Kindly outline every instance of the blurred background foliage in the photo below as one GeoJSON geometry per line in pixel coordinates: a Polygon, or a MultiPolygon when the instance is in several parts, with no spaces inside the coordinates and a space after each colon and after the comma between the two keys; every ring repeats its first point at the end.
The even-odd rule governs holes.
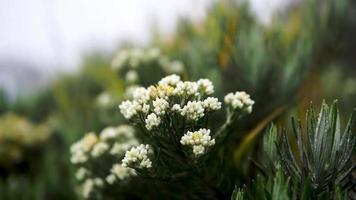
{"type": "MultiPolygon", "coordinates": [[[[356,60],[354,54],[356,50],[356,2],[352,0],[300,0],[274,16],[271,24],[260,24],[249,10],[248,3],[225,0],[219,0],[211,4],[205,20],[197,24],[183,18],[178,23],[175,34],[168,37],[156,33],[152,39],[152,46],[159,48],[164,55],[171,59],[179,60],[186,66],[182,76],[186,79],[210,78],[213,82],[217,96],[221,99],[227,92],[243,90],[249,93],[256,102],[253,113],[242,120],[228,139],[226,147],[215,153],[231,158],[229,163],[222,163],[218,166],[212,166],[211,170],[231,170],[231,177],[212,177],[227,193],[232,191],[236,184],[240,186],[247,184],[256,176],[256,168],[249,158],[260,159],[262,135],[267,126],[273,119],[277,126],[285,125],[289,130],[290,115],[297,115],[303,123],[305,111],[311,101],[318,106],[324,98],[329,102],[333,99],[339,99],[340,104],[341,120],[346,121],[345,114],[349,114],[355,105],[356,93],[356,60]]],[[[127,87],[124,78],[110,67],[113,56],[94,53],[87,57],[85,62],[79,71],[73,74],[66,74],[34,95],[21,97],[15,102],[7,102],[2,91],[0,94],[0,176],[0,199],[78,199],[72,167],[69,162],[69,145],[89,131],[100,131],[104,126],[120,124],[123,120],[117,109],[117,105],[125,96],[124,92],[127,87]],[[100,97],[105,100],[105,95],[109,95],[112,103],[105,107],[100,104],[100,97]]],[[[145,72],[139,75],[153,82],[158,81],[149,79],[154,76],[153,72],[145,72]]],[[[216,116],[216,122],[222,121],[221,116],[216,116]]],[[[257,185],[264,181],[257,177],[257,185]]],[[[269,180],[271,188],[274,184],[269,180]]],[[[280,178],[282,182],[288,181],[280,178]]]]}

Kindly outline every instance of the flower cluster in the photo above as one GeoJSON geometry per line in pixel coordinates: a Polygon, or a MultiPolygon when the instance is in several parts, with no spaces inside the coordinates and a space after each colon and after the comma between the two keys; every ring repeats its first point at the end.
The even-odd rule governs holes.
{"type": "Polygon", "coordinates": [[[142,144],[136,147],[132,147],[130,150],[126,151],[125,156],[122,160],[122,167],[139,168],[139,169],[146,168],[151,168],[152,164],[151,160],[148,157],[148,156],[150,149],[149,145],[146,145],[142,144]]]}
{"type": "Polygon", "coordinates": [[[119,106],[121,112],[125,118],[135,121],[139,123],[143,123],[147,130],[150,131],[155,129],[167,122],[167,120],[177,113],[185,121],[192,122],[196,122],[212,111],[215,111],[221,109],[221,102],[219,102],[217,98],[209,97],[214,91],[213,83],[207,79],[201,79],[196,82],[182,81],[178,75],[170,75],[160,80],[157,85],[146,88],[141,87],[136,89],[133,93],[133,99],[122,102],[119,106]]]}
{"type": "Polygon", "coordinates": [[[184,135],[182,137],[180,141],[180,142],[182,145],[191,146],[193,151],[193,154],[198,157],[205,153],[207,147],[211,146],[215,144],[215,139],[211,139],[210,132],[210,131],[211,130],[202,128],[197,131],[192,131],[194,132],[189,131],[184,135]]]}
{"type": "Polygon", "coordinates": [[[183,72],[184,68],[183,64],[179,61],[172,61],[165,56],[161,54],[160,50],[157,48],[151,48],[146,50],[142,49],[130,49],[122,50],[116,55],[112,61],[111,65],[114,70],[119,72],[122,77],[128,85],[135,85],[137,84],[142,85],[142,79],[145,77],[140,77],[139,74],[143,74],[142,72],[147,69],[148,70],[155,69],[156,72],[158,68],[158,70],[162,73],[158,74],[161,76],[166,74],[175,73],[181,74],[183,72]]]}
{"type": "Polygon", "coordinates": [[[233,110],[238,110],[242,112],[251,113],[253,108],[254,102],[250,97],[250,95],[243,91],[241,92],[229,93],[225,96],[224,100],[226,104],[230,106],[233,110]]]}
{"type": "Polygon", "coordinates": [[[139,144],[134,135],[135,130],[132,126],[122,125],[117,127],[108,127],[102,130],[98,137],[95,133],[88,133],[80,140],[71,146],[71,162],[77,166],[76,178],[82,183],[81,188],[83,197],[88,198],[95,191],[103,189],[108,185],[112,185],[119,182],[117,181],[122,181],[131,176],[135,175],[135,171],[133,169],[124,167],[120,163],[128,149],[139,144]],[[111,163],[107,166],[102,163],[107,163],[108,159],[111,163]]]}

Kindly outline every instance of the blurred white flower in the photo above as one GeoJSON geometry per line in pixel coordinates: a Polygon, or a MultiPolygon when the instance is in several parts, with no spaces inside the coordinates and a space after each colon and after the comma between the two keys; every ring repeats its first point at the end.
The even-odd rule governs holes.
{"type": "Polygon", "coordinates": [[[91,152],[91,154],[94,158],[97,157],[101,156],[103,154],[109,149],[109,145],[107,143],[103,142],[98,142],[100,143],[95,144],[91,152]]]}
{"type": "Polygon", "coordinates": [[[90,195],[92,192],[95,186],[95,184],[93,180],[92,179],[88,179],[83,183],[82,188],[82,194],[84,198],[88,199],[90,196],[90,195]]]}
{"type": "MultiPolygon", "coordinates": [[[[127,167],[123,167],[122,165],[118,164],[114,164],[111,169],[110,171],[115,177],[115,182],[116,180],[116,179],[123,180],[134,175],[136,175],[135,170],[127,167]]],[[[110,179],[112,179],[111,177],[110,179]]]]}
{"type": "Polygon", "coordinates": [[[232,107],[234,110],[236,109],[240,110],[244,112],[251,113],[253,108],[254,102],[250,97],[250,95],[243,91],[242,92],[238,92],[232,93],[227,94],[224,99],[225,103],[232,107]]]}
{"type": "Polygon", "coordinates": [[[87,154],[92,148],[99,140],[95,133],[88,133],[80,140],[72,145],[70,150],[71,152],[71,161],[73,164],[82,163],[86,162],[88,159],[87,154]]]}
{"type": "Polygon", "coordinates": [[[125,75],[125,81],[130,84],[136,83],[138,81],[139,77],[138,73],[134,70],[132,70],[128,71],[125,75]]]}
{"type": "Polygon", "coordinates": [[[75,175],[77,180],[81,181],[82,180],[89,174],[89,172],[86,168],[82,167],[80,167],[77,171],[75,175]]]}

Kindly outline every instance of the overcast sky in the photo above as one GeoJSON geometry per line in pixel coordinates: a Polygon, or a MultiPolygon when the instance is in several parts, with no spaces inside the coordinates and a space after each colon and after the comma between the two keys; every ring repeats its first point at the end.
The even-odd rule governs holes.
{"type": "MultiPolygon", "coordinates": [[[[197,21],[201,20],[204,16],[206,8],[212,0],[0,0],[0,87],[11,84],[17,87],[18,77],[12,77],[13,73],[6,74],[11,66],[1,64],[1,60],[14,59],[32,63],[31,67],[35,67],[48,74],[54,74],[58,71],[69,71],[78,68],[84,53],[96,49],[111,52],[122,41],[129,40],[141,45],[148,41],[152,24],[156,23],[162,32],[168,34],[173,31],[177,19],[181,16],[188,16],[197,21]]],[[[268,22],[270,14],[274,9],[285,6],[287,0],[252,0],[252,9],[263,22],[268,22]]]]}

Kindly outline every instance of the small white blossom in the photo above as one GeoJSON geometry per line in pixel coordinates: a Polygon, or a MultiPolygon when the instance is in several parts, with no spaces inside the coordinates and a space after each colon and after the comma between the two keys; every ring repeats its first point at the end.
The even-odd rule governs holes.
{"type": "Polygon", "coordinates": [[[112,96],[107,92],[102,92],[97,98],[97,102],[99,106],[106,107],[110,106],[113,101],[112,96]]]}
{"type": "Polygon", "coordinates": [[[177,112],[181,112],[181,106],[178,104],[174,104],[171,109],[172,111],[177,112]]]}
{"type": "Polygon", "coordinates": [[[147,104],[141,104],[136,101],[127,101],[129,100],[122,102],[119,106],[120,111],[124,116],[126,119],[130,119],[134,116],[138,114],[140,112],[147,113],[149,110],[149,105],[147,104]]]}
{"type": "Polygon", "coordinates": [[[164,115],[169,106],[169,104],[166,100],[161,98],[157,98],[157,99],[153,101],[154,112],[158,115],[164,115]]]}
{"type": "Polygon", "coordinates": [[[120,111],[126,119],[128,119],[133,118],[131,117],[137,114],[136,106],[137,108],[137,102],[127,101],[123,101],[125,102],[122,102],[119,106],[120,111]]]}
{"type": "Polygon", "coordinates": [[[180,81],[181,83],[181,80],[179,76],[175,74],[174,74],[167,76],[161,79],[158,83],[159,85],[163,85],[176,86],[180,81]]]}
{"type": "Polygon", "coordinates": [[[71,162],[74,164],[83,163],[87,161],[88,159],[87,154],[92,148],[99,140],[95,133],[88,133],[80,140],[72,145],[70,150],[71,152],[71,162]]]}
{"type": "MultiPolygon", "coordinates": [[[[112,183],[109,184],[111,184],[115,181],[117,177],[119,180],[123,180],[136,174],[135,172],[136,171],[132,169],[127,167],[123,167],[122,165],[118,164],[114,164],[111,169],[110,171],[114,177],[115,179],[113,180],[108,180],[112,183]]],[[[110,178],[108,179],[112,179],[114,178],[110,178]]]]}
{"type": "Polygon", "coordinates": [[[149,151],[149,145],[146,145],[142,144],[136,147],[132,147],[130,150],[126,151],[125,156],[122,160],[122,165],[123,167],[140,168],[150,168],[152,165],[152,163],[148,157],[149,151]]]}
{"type": "Polygon", "coordinates": [[[100,143],[95,144],[91,152],[91,155],[94,157],[98,157],[102,155],[104,153],[109,149],[109,145],[107,143],[103,142],[98,142],[100,143]]]}
{"type": "Polygon", "coordinates": [[[133,97],[133,95],[137,88],[140,88],[140,86],[136,85],[131,85],[129,86],[125,89],[125,93],[124,94],[125,98],[130,99],[134,98],[133,97]]]}
{"type": "Polygon", "coordinates": [[[84,198],[88,199],[90,196],[90,195],[92,192],[95,186],[95,184],[93,180],[92,179],[88,179],[83,183],[82,188],[82,194],[84,198]]]}
{"type": "Polygon", "coordinates": [[[203,101],[203,105],[205,109],[209,111],[218,110],[221,108],[221,102],[219,102],[217,98],[213,97],[209,97],[203,101]]]}
{"type": "Polygon", "coordinates": [[[148,115],[145,121],[146,125],[144,126],[148,129],[146,130],[152,130],[153,127],[158,127],[156,126],[160,125],[161,121],[160,116],[159,118],[156,114],[152,113],[148,115]]]}
{"type": "Polygon", "coordinates": [[[186,81],[184,82],[178,82],[175,89],[174,89],[173,93],[177,95],[197,95],[198,89],[198,84],[195,82],[186,81]]]}
{"type": "Polygon", "coordinates": [[[197,82],[199,89],[203,91],[203,93],[208,94],[206,95],[210,95],[214,93],[214,87],[211,81],[207,79],[201,79],[197,81],[197,82]]]}
{"type": "Polygon", "coordinates": [[[204,154],[205,152],[205,147],[202,145],[194,145],[193,148],[193,153],[195,156],[199,156],[204,154]]]}
{"type": "Polygon", "coordinates": [[[113,147],[111,148],[110,153],[112,155],[123,155],[126,151],[132,147],[137,145],[139,144],[137,140],[133,138],[129,139],[129,140],[122,143],[114,143],[113,147]]]}
{"type": "Polygon", "coordinates": [[[77,180],[81,181],[82,180],[87,176],[89,172],[86,168],[82,167],[80,167],[77,171],[75,175],[77,180]]]}
{"type": "Polygon", "coordinates": [[[105,179],[107,183],[111,185],[115,183],[116,180],[116,176],[113,174],[109,174],[111,175],[108,175],[105,179]]]}
{"type": "Polygon", "coordinates": [[[167,71],[173,73],[177,73],[181,74],[184,70],[184,66],[182,62],[178,61],[172,61],[167,67],[167,71]]]}
{"type": "Polygon", "coordinates": [[[211,146],[215,144],[215,139],[211,139],[210,132],[210,131],[211,130],[203,128],[193,132],[189,131],[184,135],[182,137],[180,141],[182,145],[184,145],[191,146],[193,150],[193,154],[198,157],[204,153],[206,147],[211,146]]]}
{"type": "Polygon", "coordinates": [[[245,92],[237,92],[233,93],[230,93],[225,96],[224,100],[226,104],[230,105],[233,109],[237,109],[250,113],[252,112],[252,108],[254,104],[254,102],[250,97],[250,95],[245,92]]]}
{"type": "Polygon", "coordinates": [[[195,121],[203,117],[204,115],[204,110],[203,103],[200,101],[190,101],[182,108],[181,113],[181,115],[186,117],[187,119],[195,121]]]}
{"type": "Polygon", "coordinates": [[[100,187],[102,187],[104,185],[104,181],[100,178],[94,178],[93,181],[95,186],[100,187]]]}
{"type": "Polygon", "coordinates": [[[134,70],[132,70],[128,71],[125,75],[125,81],[128,83],[133,84],[131,83],[136,83],[138,81],[139,77],[138,73],[134,70]]]}
{"type": "Polygon", "coordinates": [[[117,128],[113,127],[107,127],[103,129],[100,134],[100,139],[104,140],[113,139],[117,137],[118,133],[117,128]]]}
{"type": "Polygon", "coordinates": [[[140,103],[146,103],[149,99],[150,98],[149,95],[149,91],[143,87],[138,87],[138,88],[134,90],[133,95],[134,100],[140,103]]]}

